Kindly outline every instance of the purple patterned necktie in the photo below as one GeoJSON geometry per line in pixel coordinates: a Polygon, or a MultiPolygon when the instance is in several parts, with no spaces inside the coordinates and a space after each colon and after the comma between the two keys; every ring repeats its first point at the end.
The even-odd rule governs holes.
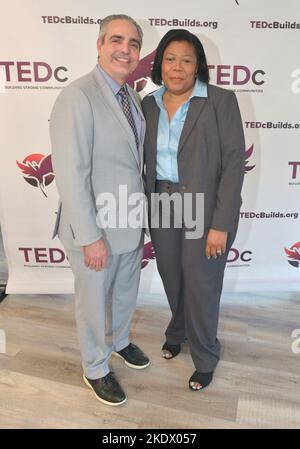
{"type": "Polygon", "coordinates": [[[139,146],[139,141],[136,127],[132,115],[128,97],[127,92],[125,86],[122,86],[119,91],[118,94],[120,95],[122,108],[125,116],[126,116],[128,122],[132,130],[134,135],[137,148],[138,150],[139,146]]]}

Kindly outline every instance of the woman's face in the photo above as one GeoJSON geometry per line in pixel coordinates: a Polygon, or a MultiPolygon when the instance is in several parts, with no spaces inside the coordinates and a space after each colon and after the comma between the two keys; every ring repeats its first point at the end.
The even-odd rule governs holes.
{"type": "Polygon", "coordinates": [[[166,48],[164,52],[161,71],[162,75],[162,79],[169,92],[175,94],[180,95],[192,90],[195,84],[197,68],[197,57],[193,45],[186,41],[172,41],[166,48]]]}

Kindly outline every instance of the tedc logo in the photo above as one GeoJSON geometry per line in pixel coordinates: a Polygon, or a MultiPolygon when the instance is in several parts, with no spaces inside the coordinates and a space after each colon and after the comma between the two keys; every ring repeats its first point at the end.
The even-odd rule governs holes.
{"type": "MultiPolygon", "coordinates": [[[[227,264],[236,264],[234,266],[249,266],[252,259],[252,251],[248,250],[244,250],[242,251],[236,248],[231,247],[229,251],[227,259],[227,264]],[[237,262],[240,265],[236,265],[237,262]]],[[[155,251],[151,240],[148,243],[144,245],[143,255],[142,260],[142,269],[148,265],[150,261],[156,259],[155,251]]]]}
{"type": "Polygon", "coordinates": [[[249,159],[252,155],[254,148],[254,144],[253,144],[246,150],[245,155],[245,173],[247,173],[252,170],[255,166],[256,165],[248,165],[249,161],[249,159]]]}
{"type": "Polygon", "coordinates": [[[47,196],[44,190],[50,184],[51,184],[55,177],[52,166],[51,155],[46,156],[42,154],[30,154],[21,162],[16,161],[17,165],[21,170],[24,176],[25,181],[32,185],[32,186],[40,188],[41,192],[47,197],[47,196]]]}
{"type": "Polygon", "coordinates": [[[285,252],[288,257],[289,260],[288,261],[289,264],[296,268],[299,268],[300,260],[300,241],[296,243],[289,249],[285,248],[285,252]]]}
{"type": "MultiPolygon", "coordinates": [[[[288,165],[292,167],[292,179],[296,179],[297,175],[297,170],[299,165],[300,167],[300,161],[290,161],[289,160],[288,165]]],[[[300,169],[299,172],[300,174],[300,169]]]]}
{"type": "Polygon", "coordinates": [[[236,248],[231,247],[228,254],[227,260],[227,264],[233,264],[237,262],[240,264],[238,265],[234,265],[237,266],[250,266],[250,263],[252,259],[252,251],[248,250],[246,250],[242,251],[236,248]]]}
{"type": "Polygon", "coordinates": [[[65,76],[65,72],[67,72],[67,68],[62,66],[52,68],[49,63],[43,62],[17,61],[0,61],[0,67],[3,66],[5,70],[6,77],[6,81],[8,82],[12,81],[12,78],[19,82],[47,82],[53,77],[60,82],[65,82],[69,79],[65,76]]]}
{"type": "MultiPolygon", "coordinates": [[[[209,65],[208,68],[215,78],[215,84],[222,86],[222,85],[243,86],[247,85],[252,82],[253,85],[260,86],[265,83],[263,76],[265,73],[262,69],[252,70],[249,67],[241,65],[209,65]]],[[[156,51],[153,51],[141,59],[138,66],[128,79],[128,84],[143,96],[157,89],[157,86],[151,81],[151,73],[156,51]]]]}
{"type": "Polygon", "coordinates": [[[39,264],[40,263],[59,264],[68,259],[65,252],[59,248],[45,248],[39,247],[41,248],[27,247],[19,247],[18,249],[21,254],[23,258],[24,263],[35,263],[39,264]]]}
{"type": "Polygon", "coordinates": [[[212,71],[215,78],[215,83],[221,86],[226,85],[239,86],[243,86],[247,85],[252,82],[252,84],[256,86],[262,86],[265,82],[263,76],[265,75],[265,71],[261,69],[252,70],[248,67],[243,65],[208,65],[211,75],[212,71]]]}

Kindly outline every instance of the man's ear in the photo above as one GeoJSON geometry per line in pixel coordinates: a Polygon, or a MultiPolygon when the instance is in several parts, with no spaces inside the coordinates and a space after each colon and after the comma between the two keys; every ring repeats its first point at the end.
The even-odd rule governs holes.
{"type": "Polygon", "coordinates": [[[97,40],[97,44],[98,58],[99,56],[99,55],[102,45],[101,39],[99,37],[97,40]]]}

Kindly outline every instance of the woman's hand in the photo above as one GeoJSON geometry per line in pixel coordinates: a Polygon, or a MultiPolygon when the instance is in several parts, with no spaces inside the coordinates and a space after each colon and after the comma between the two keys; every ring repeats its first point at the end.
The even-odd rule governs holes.
{"type": "Polygon", "coordinates": [[[206,254],[207,258],[213,257],[216,258],[225,252],[228,233],[226,232],[210,229],[208,233],[206,244],[206,254]]]}

